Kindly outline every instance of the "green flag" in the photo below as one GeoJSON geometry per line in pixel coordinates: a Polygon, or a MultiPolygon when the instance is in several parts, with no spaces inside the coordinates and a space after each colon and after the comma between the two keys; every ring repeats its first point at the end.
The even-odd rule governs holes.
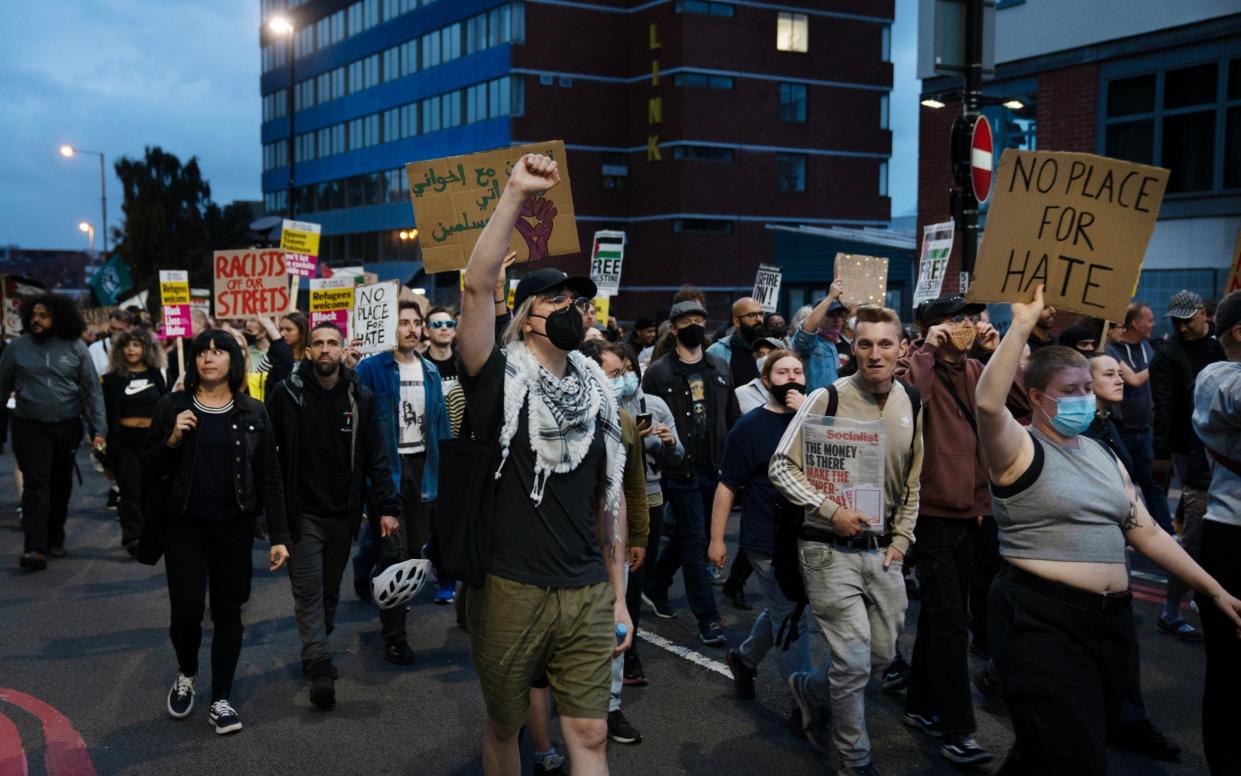
{"type": "Polygon", "coordinates": [[[109,306],[117,304],[121,295],[133,288],[133,283],[129,268],[121,256],[118,254],[113,256],[94,274],[89,283],[94,292],[100,306],[109,306]]]}

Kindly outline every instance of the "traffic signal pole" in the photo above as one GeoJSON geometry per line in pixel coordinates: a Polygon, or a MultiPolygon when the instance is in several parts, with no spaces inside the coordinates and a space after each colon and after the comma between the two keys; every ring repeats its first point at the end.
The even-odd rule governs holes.
{"type": "Polygon", "coordinates": [[[970,171],[971,157],[970,145],[973,127],[980,114],[982,97],[983,55],[983,0],[962,0],[966,6],[964,38],[965,65],[961,115],[954,121],[951,133],[952,168],[955,185],[951,192],[951,205],[957,232],[960,236],[962,249],[961,277],[961,291],[965,292],[969,276],[973,273],[977,254],[979,205],[973,194],[970,171]]]}

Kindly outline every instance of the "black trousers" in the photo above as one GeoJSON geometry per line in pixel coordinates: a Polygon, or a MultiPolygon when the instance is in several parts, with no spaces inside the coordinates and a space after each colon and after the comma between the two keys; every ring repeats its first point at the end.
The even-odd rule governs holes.
{"type": "Polygon", "coordinates": [[[906,706],[908,711],[939,716],[942,729],[946,734],[971,734],[976,729],[968,667],[968,611],[977,524],[976,520],[919,515],[915,529],[917,564],[921,589],[920,608],[906,706]]]}
{"type": "MultiPolygon", "coordinates": [[[[424,557],[423,548],[429,537],[433,504],[424,503],[421,498],[421,483],[426,460],[425,454],[410,456],[400,456],[402,513],[400,520],[401,528],[395,538],[390,536],[386,540],[377,535],[372,537],[375,547],[375,569],[380,571],[395,560],[404,560],[424,557]],[[400,549],[394,553],[395,547],[384,547],[385,542],[398,544],[400,549]]],[[[380,610],[380,618],[384,639],[389,643],[406,639],[407,606],[399,606],[385,610],[380,610]]]]}
{"type": "Polygon", "coordinates": [[[254,522],[250,517],[221,522],[194,520],[169,515],[165,536],[165,567],[169,591],[171,615],[170,637],[177,655],[180,672],[189,676],[197,675],[205,597],[210,591],[210,606],[214,632],[211,651],[212,701],[229,698],[242,643],[241,605],[249,596],[252,571],[251,555],[254,539],[254,522]]]}
{"type": "MultiPolygon", "coordinates": [[[[1237,705],[1241,694],[1241,639],[1237,638],[1235,625],[1216,607],[1213,599],[1197,593],[1197,601],[1206,640],[1206,667],[1202,710],[1203,745],[1210,773],[1216,775],[1236,773],[1241,766],[1241,708],[1237,705]]],[[[1241,590],[1241,527],[1210,520],[1204,520],[1200,563],[1226,590],[1235,595],[1241,590]]]]}
{"type": "MultiPolygon", "coordinates": [[[[626,592],[626,605],[636,633],[639,624],[641,609],[641,597],[644,587],[648,568],[657,558],[662,537],[664,507],[662,505],[649,507],[650,525],[645,560],[640,570],[631,573],[626,592]]],[[[636,650],[638,639],[634,638],[627,654],[637,654],[636,650]]]]}
{"type": "Polygon", "coordinates": [[[140,478],[141,479],[140,457],[149,429],[120,427],[108,435],[108,457],[119,490],[118,515],[121,526],[122,545],[140,539],[142,522],[140,478]]]}
{"type": "Polygon", "coordinates": [[[45,552],[51,547],[62,547],[65,542],[65,526],[72,487],[75,455],[83,434],[82,421],[77,418],[55,423],[46,423],[14,416],[12,420],[13,451],[24,478],[22,500],[22,523],[25,535],[24,549],[45,552]]]}
{"type": "Polygon", "coordinates": [[[973,571],[969,595],[970,615],[970,629],[975,647],[985,653],[989,654],[988,615],[987,603],[991,585],[1002,564],[999,553],[998,528],[993,516],[985,516],[977,532],[974,546],[973,571]]]}
{"type": "Polygon", "coordinates": [[[1006,567],[995,579],[989,599],[992,655],[1010,713],[1016,741],[999,773],[1045,776],[1107,773],[1106,754],[1107,732],[1116,721],[1130,681],[1129,664],[1133,631],[1131,597],[1109,599],[1082,591],[1074,594],[1086,600],[1066,599],[1014,577],[1006,567]]]}

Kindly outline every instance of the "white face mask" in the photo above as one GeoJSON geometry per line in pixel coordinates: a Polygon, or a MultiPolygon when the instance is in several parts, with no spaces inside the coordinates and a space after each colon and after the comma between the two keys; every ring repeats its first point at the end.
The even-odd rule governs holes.
{"type": "Polygon", "coordinates": [[[767,356],[761,356],[756,359],[756,365],[757,371],[761,373],[767,360],[767,356]]]}

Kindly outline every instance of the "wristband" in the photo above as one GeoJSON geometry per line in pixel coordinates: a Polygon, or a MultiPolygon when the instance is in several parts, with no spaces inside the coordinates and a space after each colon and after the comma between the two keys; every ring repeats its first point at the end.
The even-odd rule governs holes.
{"type": "Polygon", "coordinates": [[[495,304],[506,304],[506,299],[500,298],[502,299],[495,299],[493,300],[495,304]]]}

